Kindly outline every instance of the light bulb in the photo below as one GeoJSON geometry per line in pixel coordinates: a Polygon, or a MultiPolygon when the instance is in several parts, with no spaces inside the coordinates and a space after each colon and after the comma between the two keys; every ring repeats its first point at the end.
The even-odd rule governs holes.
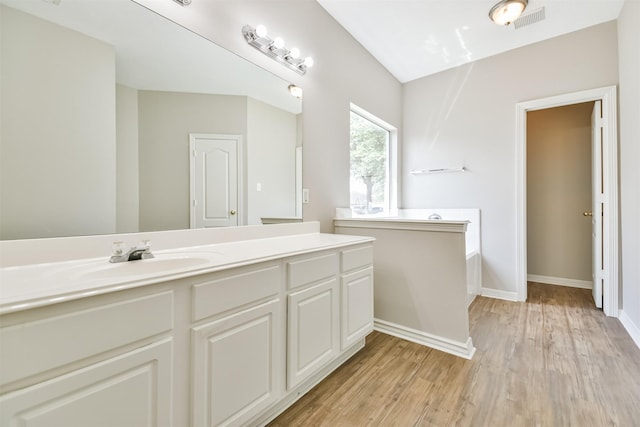
{"type": "Polygon", "coordinates": [[[257,25],[255,29],[255,33],[258,37],[262,38],[266,37],[267,33],[267,30],[265,26],[260,24],[261,25],[257,25]]]}
{"type": "Polygon", "coordinates": [[[297,98],[301,98],[302,96],[302,89],[299,87],[293,84],[288,85],[288,89],[292,96],[296,97],[297,98]]]}
{"type": "Polygon", "coordinates": [[[527,6],[528,0],[503,0],[493,6],[489,13],[490,18],[498,25],[509,25],[520,16],[527,6]]]}
{"type": "Polygon", "coordinates": [[[521,3],[513,3],[505,6],[500,12],[500,19],[506,24],[513,22],[516,18],[520,16],[524,8],[521,3]]]}
{"type": "Polygon", "coordinates": [[[312,67],[314,63],[313,59],[310,57],[306,57],[303,62],[306,67],[312,67]]]}
{"type": "Polygon", "coordinates": [[[273,42],[273,47],[277,49],[282,49],[284,46],[284,40],[280,37],[276,37],[273,42]]]}
{"type": "Polygon", "coordinates": [[[289,55],[290,57],[295,59],[299,58],[300,54],[300,50],[299,49],[294,47],[290,50],[289,55]]]}

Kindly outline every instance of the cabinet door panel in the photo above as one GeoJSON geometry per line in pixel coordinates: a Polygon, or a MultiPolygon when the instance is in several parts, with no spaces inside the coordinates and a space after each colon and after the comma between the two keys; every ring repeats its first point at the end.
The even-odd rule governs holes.
{"type": "Polygon", "coordinates": [[[333,359],[337,355],[339,348],[339,319],[337,285],[337,281],[335,278],[315,286],[288,295],[289,324],[288,333],[288,356],[287,385],[289,389],[297,385],[310,376],[326,363],[333,359]]]}
{"type": "Polygon", "coordinates": [[[342,335],[341,346],[343,350],[367,335],[373,330],[373,267],[368,268],[357,272],[342,276],[341,284],[342,312],[342,335]]]}
{"type": "Polygon", "coordinates": [[[282,392],[282,378],[276,374],[282,371],[280,345],[280,308],[279,300],[274,300],[193,329],[193,419],[194,426],[241,425],[279,398],[282,392]]]}
{"type": "Polygon", "coordinates": [[[41,427],[58,426],[75,427],[90,426],[95,427],[120,426],[125,427],[162,426],[171,424],[172,342],[170,338],[162,342],[144,347],[21,390],[9,393],[0,397],[0,425],[18,425],[26,427],[41,427]]]}

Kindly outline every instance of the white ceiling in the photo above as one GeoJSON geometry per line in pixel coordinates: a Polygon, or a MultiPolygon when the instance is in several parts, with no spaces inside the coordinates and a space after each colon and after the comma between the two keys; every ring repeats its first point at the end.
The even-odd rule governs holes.
{"type": "Polygon", "coordinates": [[[130,0],[63,0],[57,5],[50,0],[0,0],[0,3],[95,38],[113,46],[116,54],[116,79],[118,83],[138,89],[164,91],[249,96],[296,114],[301,112],[301,101],[288,94],[288,82],[229,51],[130,0]]]}
{"type": "Polygon", "coordinates": [[[499,0],[318,0],[322,7],[402,83],[513,49],[601,23],[616,19],[625,0],[530,0],[523,16],[545,7],[545,20],[515,30],[513,25],[506,27],[496,25],[488,17],[489,10],[499,0]]]}

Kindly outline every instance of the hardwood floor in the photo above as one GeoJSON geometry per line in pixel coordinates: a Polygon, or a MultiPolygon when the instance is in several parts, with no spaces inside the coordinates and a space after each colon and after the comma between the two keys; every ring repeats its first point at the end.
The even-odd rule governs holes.
{"type": "Polygon", "coordinates": [[[474,359],[470,361],[377,332],[370,334],[364,349],[272,422],[270,426],[561,426],[640,426],[640,351],[617,319],[607,317],[594,307],[589,290],[530,283],[527,304],[477,297],[470,308],[470,333],[477,350],[474,359]]]}

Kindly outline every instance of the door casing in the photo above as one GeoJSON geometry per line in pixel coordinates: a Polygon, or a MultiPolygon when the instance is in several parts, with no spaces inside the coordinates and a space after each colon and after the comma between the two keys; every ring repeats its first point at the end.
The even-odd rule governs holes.
{"type": "Polygon", "coordinates": [[[619,242],[618,205],[618,163],[617,140],[617,87],[614,85],[524,102],[516,103],[516,250],[516,273],[517,297],[519,301],[527,301],[527,216],[526,150],[527,112],[532,111],[592,101],[601,101],[605,131],[602,136],[603,150],[603,175],[605,190],[604,205],[604,262],[603,311],[607,316],[619,317],[619,263],[618,246],[619,242]]]}

